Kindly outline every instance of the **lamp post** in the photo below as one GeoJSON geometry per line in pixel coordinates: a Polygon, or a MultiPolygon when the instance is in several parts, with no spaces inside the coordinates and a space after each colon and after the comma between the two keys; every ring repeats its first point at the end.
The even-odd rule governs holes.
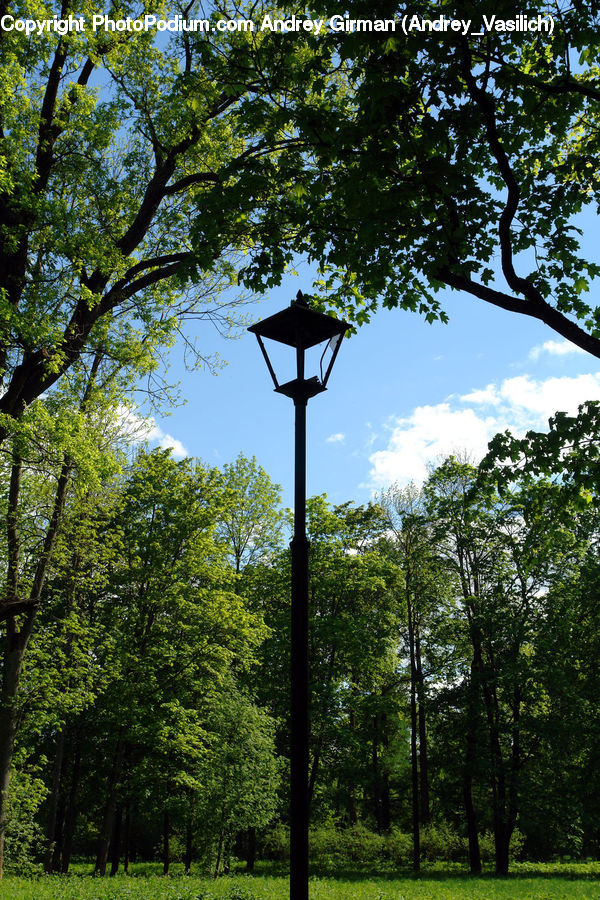
{"type": "Polygon", "coordinates": [[[312,310],[300,292],[289,307],[252,326],[248,330],[255,334],[275,386],[275,391],[291,398],[295,408],[295,449],[294,528],[291,546],[291,723],[290,746],[290,900],[308,900],[308,838],[309,816],[308,780],[309,746],[308,600],[309,576],[308,554],[309,544],[306,534],[306,407],[310,398],[326,390],[328,380],[344,334],[351,327],[345,322],[312,310]],[[292,347],[296,353],[296,378],[283,384],[279,383],[262,338],[292,347]],[[306,350],[325,343],[319,366],[319,374],[306,378],[306,350]]]}

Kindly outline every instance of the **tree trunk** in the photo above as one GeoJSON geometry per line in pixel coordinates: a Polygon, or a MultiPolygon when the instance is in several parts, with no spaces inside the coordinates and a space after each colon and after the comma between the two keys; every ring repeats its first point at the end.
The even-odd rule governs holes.
{"type": "Polygon", "coordinates": [[[310,772],[308,784],[308,798],[309,808],[312,803],[313,796],[318,772],[323,743],[323,733],[321,732],[316,741],[314,747],[312,762],[310,768],[310,772]]]}
{"type": "Polygon", "coordinates": [[[507,876],[509,871],[509,856],[510,830],[506,822],[501,822],[495,830],[495,875],[502,877],[507,876]]]}
{"type": "Polygon", "coordinates": [[[217,856],[214,875],[215,879],[219,877],[223,850],[224,836],[224,824],[225,810],[222,806],[221,817],[221,823],[219,833],[217,856]]]}
{"type": "Polygon", "coordinates": [[[489,664],[484,661],[482,636],[478,628],[472,626],[471,631],[474,653],[474,658],[480,677],[487,721],[491,762],[490,778],[492,791],[492,806],[495,852],[495,871],[498,876],[508,875],[508,846],[511,829],[509,825],[507,813],[506,773],[500,737],[499,728],[500,715],[493,661],[490,657],[489,664]]]}
{"type": "Polygon", "coordinates": [[[118,738],[110,774],[102,827],[98,841],[98,847],[95,868],[95,875],[105,876],[109,844],[113,829],[117,800],[118,789],[124,755],[124,743],[118,738]]]}
{"type": "Polygon", "coordinates": [[[515,686],[513,698],[513,715],[512,748],[507,786],[506,767],[503,759],[497,722],[499,715],[496,701],[494,727],[491,731],[492,752],[494,755],[497,780],[497,793],[495,811],[495,871],[498,876],[507,876],[509,871],[510,841],[515,827],[518,805],[518,781],[520,765],[520,687],[515,686]]]}
{"type": "Polygon", "coordinates": [[[509,827],[508,844],[508,853],[510,850],[510,842],[516,823],[519,804],[519,784],[521,761],[520,721],[521,713],[521,693],[520,684],[514,687],[513,704],[512,748],[510,776],[508,790],[508,823],[509,827]]]}
{"type": "MultiPolygon", "coordinates": [[[[381,831],[384,833],[389,833],[391,826],[390,799],[389,772],[387,768],[381,772],[381,831]]],[[[389,743],[387,721],[387,717],[384,712],[381,717],[382,724],[381,733],[381,737],[383,746],[386,751],[389,747],[389,743]]]]}
{"type": "Polygon", "coordinates": [[[78,810],[77,799],[82,751],[81,746],[81,742],[76,736],[74,747],[74,753],[71,774],[71,782],[63,832],[63,838],[60,869],[63,874],[67,874],[70,866],[70,857],[78,810]]]}
{"type": "Polygon", "coordinates": [[[419,762],[420,820],[423,825],[430,823],[430,802],[428,760],[428,747],[426,725],[426,710],[424,677],[422,667],[420,638],[418,625],[415,625],[415,652],[416,674],[416,684],[418,707],[419,762]]]}
{"type": "Polygon", "coordinates": [[[420,872],[420,819],[419,796],[419,775],[417,742],[418,724],[416,696],[416,679],[414,633],[412,609],[409,591],[407,591],[407,612],[410,664],[410,696],[411,748],[412,816],[413,846],[413,871],[420,872]]]}
{"type": "Polygon", "coordinates": [[[170,848],[169,844],[170,832],[169,811],[166,806],[163,813],[163,875],[169,875],[170,859],[170,848]]]}
{"type": "Polygon", "coordinates": [[[130,813],[130,801],[128,797],[126,802],[125,811],[125,828],[124,841],[123,858],[124,874],[129,875],[130,853],[131,820],[130,813]]]}
{"type": "Polygon", "coordinates": [[[74,746],[74,755],[71,774],[71,782],[63,832],[63,839],[60,870],[63,874],[67,874],[70,866],[70,857],[78,810],[77,801],[77,796],[82,752],[80,740],[76,738],[74,746]]]}
{"type": "Polygon", "coordinates": [[[111,866],[110,875],[111,877],[116,875],[118,871],[120,863],[121,843],[121,831],[123,807],[120,803],[116,812],[113,833],[111,843],[111,850],[110,854],[111,860],[111,866]]]}
{"type": "Polygon", "coordinates": [[[64,754],[64,731],[60,730],[57,735],[52,787],[50,797],[48,817],[46,831],[46,849],[44,859],[44,870],[46,874],[50,874],[53,870],[54,866],[54,858],[56,843],[57,819],[58,806],[64,754]]]}
{"type": "Polygon", "coordinates": [[[5,643],[0,711],[0,878],[2,877],[3,867],[5,835],[8,811],[8,797],[11,767],[18,724],[17,696],[25,652],[31,635],[35,613],[34,608],[24,614],[24,621],[19,631],[17,624],[17,616],[7,616],[7,633],[5,643]]]}
{"type": "MultiPolygon", "coordinates": [[[[348,799],[347,802],[348,818],[350,826],[355,826],[358,820],[355,788],[353,780],[350,780],[350,784],[344,785],[346,795],[348,799]]],[[[349,727],[351,732],[354,732],[356,723],[355,722],[355,713],[353,708],[351,706],[349,713],[349,727]]],[[[355,686],[353,689],[353,696],[356,690],[355,686]]],[[[357,683],[353,679],[353,684],[357,683]]]]}
{"type": "Polygon", "coordinates": [[[483,691],[486,708],[488,724],[491,761],[491,770],[495,857],[495,871],[497,875],[504,876],[508,874],[508,844],[510,837],[510,831],[508,819],[505,765],[499,733],[499,711],[493,673],[484,673],[488,677],[490,682],[484,680],[483,691]]]}
{"type": "Polygon", "coordinates": [[[17,523],[18,519],[21,470],[21,459],[15,453],[12,466],[6,518],[7,540],[7,580],[2,615],[6,622],[6,636],[3,663],[0,708],[0,880],[3,872],[5,835],[7,822],[10,773],[19,718],[17,704],[17,699],[25,652],[31,635],[45,580],[48,565],[52,555],[63,512],[66,492],[71,470],[71,462],[65,458],[58,481],[52,511],[41,551],[37,562],[29,595],[26,601],[20,594],[20,541],[17,523]],[[20,630],[16,622],[21,619],[20,630]]]}
{"type": "Polygon", "coordinates": [[[192,817],[191,811],[186,822],[186,844],[184,866],[184,875],[191,875],[191,869],[193,850],[193,840],[192,817]]]}
{"type": "Polygon", "coordinates": [[[380,782],[379,759],[378,749],[379,737],[379,722],[377,712],[373,717],[372,752],[372,771],[373,793],[373,800],[375,816],[378,832],[381,832],[381,797],[380,782]]]}
{"type": "Polygon", "coordinates": [[[57,814],[55,837],[55,845],[53,857],[53,872],[60,872],[60,862],[62,857],[64,836],[64,831],[66,807],[66,799],[61,793],[57,814]]]}
{"type": "Polygon", "coordinates": [[[477,668],[474,659],[471,665],[467,712],[465,761],[463,777],[463,792],[469,851],[469,858],[470,870],[472,874],[481,874],[482,868],[478,832],[476,814],[473,798],[473,775],[477,749],[477,725],[479,701],[477,678],[477,668]]]}
{"type": "Polygon", "coordinates": [[[247,831],[246,856],[246,872],[254,872],[257,848],[256,835],[256,830],[254,827],[250,827],[247,831]]]}
{"type": "Polygon", "coordinates": [[[468,845],[468,853],[470,869],[471,874],[481,875],[482,869],[476,815],[473,798],[472,789],[473,782],[472,773],[469,767],[466,765],[463,777],[463,795],[467,829],[468,845]]]}

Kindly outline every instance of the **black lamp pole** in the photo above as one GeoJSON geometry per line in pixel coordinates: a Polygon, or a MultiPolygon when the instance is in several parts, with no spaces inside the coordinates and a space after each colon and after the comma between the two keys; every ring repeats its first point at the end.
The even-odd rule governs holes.
{"type": "Polygon", "coordinates": [[[310,309],[300,292],[290,307],[248,328],[256,336],[275,386],[275,391],[292,398],[295,410],[295,473],[294,496],[294,531],[291,545],[291,664],[290,803],[290,900],[308,900],[308,870],[309,799],[308,782],[309,746],[309,677],[308,654],[309,544],[306,533],[306,409],[309,398],[324,391],[343,336],[350,326],[346,323],[310,309]],[[262,339],[267,338],[295,348],[297,377],[286,384],[279,384],[262,339]],[[305,350],[326,341],[327,345],[321,357],[321,377],[305,378],[305,350]],[[323,363],[328,347],[333,354],[323,375],[323,363]]]}
{"type": "Polygon", "coordinates": [[[308,900],[308,848],[309,814],[308,774],[309,758],[309,674],[308,655],[309,544],[306,533],[306,413],[308,397],[300,392],[293,398],[295,414],[294,534],[290,545],[291,553],[291,727],[290,756],[290,900],[308,900]]]}

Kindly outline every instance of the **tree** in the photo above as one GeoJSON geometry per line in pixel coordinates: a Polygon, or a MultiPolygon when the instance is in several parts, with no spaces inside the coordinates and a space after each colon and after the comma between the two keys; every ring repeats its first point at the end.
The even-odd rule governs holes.
{"type": "Polygon", "coordinates": [[[310,543],[310,642],[309,659],[311,694],[311,759],[309,779],[309,792],[313,806],[324,814],[335,795],[333,786],[337,781],[337,812],[354,824],[358,818],[362,791],[362,815],[373,820],[378,830],[385,831],[390,828],[389,773],[386,769],[385,749],[398,729],[397,704],[394,689],[398,681],[396,650],[396,626],[399,615],[394,588],[399,574],[397,568],[378,551],[377,542],[384,528],[384,521],[378,505],[355,506],[348,502],[331,508],[323,497],[313,497],[307,502],[307,531],[310,543]]]}
{"type": "Polygon", "coordinates": [[[424,647],[432,608],[444,606],[441,569],[434,556],[429,525],[425,515],[423,494],[412,484],[402,490],[397,484],[383,492],[379,498],[392,538],[391,551],[401,567],[403,580],[402,600],[406,610],[406,627],[409,663],[411,748],[411,776],[413,851],[413,870],[420,871],[420,826],[430,822],[430,801],[425,671],[423,663],[424,647]]]}
{"type": "MultiPolygon", "coordinates": [[[[218,838],[208,829],[208,816],[197,818],[208,792],[207,773],[225,753],[224,734],[243,733],[242,720],[249,722],[245,754],[248,772],[254,764],[268,766],[270,721],[241,694],[237,683],[248,679],[257,647],[265,633],[259,616],[251,614],[234,590],[238,580],[227,560],[227,549],[216,535],[220,516],[226,511],[219,472],[188,460],[176,463],[165,450],[140,454],[125,475],[103,484],[103,502],[69,503],[21,682],[19,701],[21,723],[17,748],[20,763],[32,771],[33,760],[46,754],[55,762],[46,774],[48,866],[67,868],[77,808],[83,831],[98,831],[97,871],[103,874],[109,864],[113,875],[140,840],[132,826],[163,837],[163,864],[168,871],[174,834],[185,832],[191,840],[203,826],[209,843],[218,838]]],[[[270,804],[264,799],[247,807],[245,816],[262,822],[258,807],[266,814],[270,804]]],[[[243,753],[237,744],[228,749],[229,754],[243,753]]]]}
{"type": "Polygon", "coordinates": [[[529,476],[560,479],[570,495],[584,503],[589,502],[598,490],[598,467],[600,428],[600,403],[590,400],[579,407],[576,416],[569,416],[564,412],[558,412],[550,418],[548,432],[529,431],[520,439],[507,431],[496,435],[489,444],[488,452],[481,465],[482,472],[495,480],[501,489],[506,489],[514,480],[529,476]]]}
{"type": "MultiPolygon", "coordinates": [[[[0,300],[1,304],[0,371],[2,377],[0,438],[4,439],[28,405],[58,382],[75,362],[103,344],[107,353],[123,362],[142,359],[152,369],[154,343],[171,341],[187,318],[209,319],[228,330],[233,295],[219,295],[235,281],[236,251],[247,249],[260,270],[282,271],[281,253],[261,258],[261,234],[275,229],[227,198],[240,180],[254,185],[253,200],[263,205],[290,180],[284,171],[277,172],[276,154],[297,138],[258,129],[255,109],[274,104],[272,93],[293,85],[304,43],[267,41],[260,61],[249,35],[219,31],[214,23],[222,14],[214,12],[210,29],[191,32],[91,29],[91,7],[79,8],[86,29],[25,35],[13,28],[0,33],[0,60],[4,73],[0,101],[0,300]],[[261,171],[273,156],[271,178],[261,182],[261,171]],[[218,214],[204,200],[208,193],[215,202],[218,214]]],[[[201,3],[163,3],[161,15],[204,20],[201,3]]],[[[43,15],[60,17],[66,9],[54,3],[46,7],[43,15]]]]}
{"type": "Polygon", "coordinates": [[[281,770],[280,761],[275,759],[273,739],[274,721],[239,692],[224,690],[221,704],[214,707],[208,724],[213,735],[212,747],[203,760],[199,779],[202,787],[198,793],[196,813],[202,825],[205,841],[210,834],[216,845],[215,877],[219,875],[224,861],[228,859],[234,837],[238,832],[265,827],[274,816],[277,806],[277,795],[281,770]]]}
{"type": "Polygon", "coordinates": [[[486,732],[486,765],[491,794],[496,870],[500,874],[508,873],[510,841],[521,807],[523,771],[533,754],[536,727],[532,713],[537,700],[535,676],[531,672],[537,633],[546,616],[545,597],[548,587],[558,575],[573,569],[579,560],[579,539],[572,520],[566,527],[556,511],[563,501],[551,484],[526,481],[501,500],[491,484],[477,480],[474,467],[450,458],[432,474],[425,487],[429,514],[433,520],[435,540],[457,580],[461,598],[460,612],[473,652],[467,681],[465,719],[465,809],[470,841],[476,813],[470,802],[475,760],[484,751],[478,736],[486,732]]]}
{"type": "MultiPolygon", "coordinates": [[[[233,667],[244,671],[264,633],[259,618],[249,612],[234,591],[234,577],[216,533],[222,498],[217,473],[187,459],[176,463],[165,450],[140,455],[124,487],[121,504],[112,526],[120,530],[122,549],[114,562],[102,601],[105,628],[114,635],[116,648],[111,685],[104,695],[102,707],[104,754],[112,761],[104,790],[105,800],[98,843],[96,870],[105,874],[110,840],[114,829],[127,765],[142,771],[147,793],[161,797],[164,843],[168,845],[170,807],[191,783],[208,738],[208,720],[213,704],[221,702],[219,683],[233,667]]],[[[168,869],[168,850],[164,862],[168,869]]]]}
{"type": "MultiPolygon", "coordinates": [[[[379,552],[376,544],[384,526],[380,509],[374,504],[356,507],[349,502],[332,508],[322,496],[307,501],[307,528],[310,544],[309,632],[310,704],[310,756],[309,789],[313,820],[333,814],[345,823],[355,824],[360,816],[373,822],[382,832],[390,829],[390,795],[389,747],[402,727],[398,713],[396,656],[398,609],[394,590],[398,576],[397,566],[379,552]]],[[[289,719],[289,551],[283,551],[248,569],[246,588],[252,608],[260,609],[271,632],[261,648],[262,665],[257,691],[257,702],[265,705],[281,725],[275,741],[279,754],[289,753],[289,738],[286,724],[289,719]]]]}
{"type": "Polygon", "coordinates": [[[461,6],[429,0],[415,4],[383,2],[374,9],[358,0],[346,7],[348,17],[396,20],[396,31],[327,34],[320,44],[322,94],[287,104],[289,123],[312,149],[287,208],[296,223],[295,247],[309,252],[322,266],[322,298],[361,325],[379,304],[422,312],[429,320],[447,317],[435,293],[444,286],[460,290],[497,307],[536,318],[593,355],[600,356],[600,309],[584,296],[600,272],[598,260],[586,254],[579,229],[578,213],[598,204],[597,141],[600,92],[598,85],[598,11],[594,4],[547,2],[535,11],[554,20],[554,32],[485,29],[485,22],[516,22],[514,4],[483,2],[469,16],[469,32],[484,30],[483,36],[430,30],[433,21],[467,18],[461,6]],[[406,36],[399,28],[404,16],[416,24],[406,36]]]}
{"type": "Polygon", "coordinates": [[[224,506],[218,532],[228,544],[236,574],[240,574],[245,567],[255,562],[263,555],[276,548],[280,541],[283,519],[279,485],[274,485],[267,474],[254,457],[250,460],[241,453],[233,463],[224,465],[222,472],[222,486],[228,500],[224,506]]]}
{"type": "MultiPolygon", "coordinates": [[[[220,292],[232,284],[232,252],[245,244],[247,234],[232,217],[225,231],[214,234],[212,219],[206,223],[206,239],[190,240],[189,223],[202,208],[203,188],[220,180],[219,167],[263,151],[255,134],[243,129],[243,102],[257,91],[254,74],[229,65],[228,52],[235,54],[236,39],[192,40],[187,33],[159,46],[152,31],[128,32],[93,31],[87,24],[85,31],[46,31],[37,36],[3,28],[0,37],[0,59],[5,75],[1,85],[0,170],[0,442],[9,438],[12,461],[6,518],[6,590],[0,604],[7,631],[3,667],[0,763],[0,861],[11,755],[15,731],[15,700],[25,652],[56,542],[74,467],[90,471],[97,454],[89,442],[76,448],[75,432],[81,437],[87,387],[97,379],[100,360],[117,383],[153,372],[157,347],[170,344],[186,317],[211,318],[226,329],[231,295],[219,300],[220,292]],[[23,481],[32,451],[38,465],[46,466],[57,480],[54,499],[42,518],[48,525],[35,571],[24,573],[21,526],[25,490],[23,481]],[[36,417],[43,428],[58,438],[47,462],[37,458],[36,417]],[[80,420],[59,411],[70,391],[69,409],[81,401],[80,420]],[[42,394],[49,399],[31,408],[42,394]]],[[[56,5],[45,14],[65,12],[56,5]]]]}
{"type": "Polygon", "coordinates": [[[10,449],[3,474],[5,487],[4,510],[6,541],[3,560],[5,572],[3,596],[0,605],[0,619],[5,630],[2,649],[2,688],[0,700],[0,876],[2,871],[3,849],[8,803],[8,792],[14,744],[20,720],[20,685],[27,649],[33,634],[38,610],[44,598],[44,588],[60,534],[65,508],[79,494],[92,494],[103,478],[114,472],[118,465],[115,453],[115,393],[111,384],[111,365],[108,366],[108,385],[104,380],[101,356],[97,354],[90,371],[83,380],[76,372],[72,384],[65,384],[44,402],[38,401],[25,412],[12,436],[10,449]]]}
{"type": "Polygon", "coordinates": [[[598,590],[597,517],[593,515],[594,522],[588,533],[588,545],[583,548],[578,566],[564,571],[550,587],[546,604],[547,615],[536,637],[536,675],[540,686],[537,728],[538,750],[526,772],[523,786],[522,829],[528,836],[528,852],[543,858],[558,852],[574,856],[598,853],[598,833],[593,810],[597,809],[600,792],[597,761],[600,744],[600,726],[598,700],[600,693],[597,660],[600,629],[598,619],[598,590]]]}

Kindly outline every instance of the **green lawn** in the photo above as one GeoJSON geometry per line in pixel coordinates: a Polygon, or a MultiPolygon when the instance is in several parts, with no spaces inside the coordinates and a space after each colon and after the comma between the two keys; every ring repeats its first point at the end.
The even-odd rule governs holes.
{"type": "MultiPolygon", "coordinates": [[[[475,878],[459,872],[430,871],[418,877],[349,876],[311,877],[310,900],[437,900],[503,900],[508,897],[518,900],[592,900],[600,897],[600,863],[564,865],[518,865],[509,879],[497,879],[490,875],[475,878]]],[[[288,896],[288,882],[284,876],[238,876],[221,878],[217,881],[204,877],[161,876],[139,873],[133,876],[99,879],[84,875],[19,878],[8,876],[0,883],[0,898],[8,900],[285,900],[288,896]]]]}

